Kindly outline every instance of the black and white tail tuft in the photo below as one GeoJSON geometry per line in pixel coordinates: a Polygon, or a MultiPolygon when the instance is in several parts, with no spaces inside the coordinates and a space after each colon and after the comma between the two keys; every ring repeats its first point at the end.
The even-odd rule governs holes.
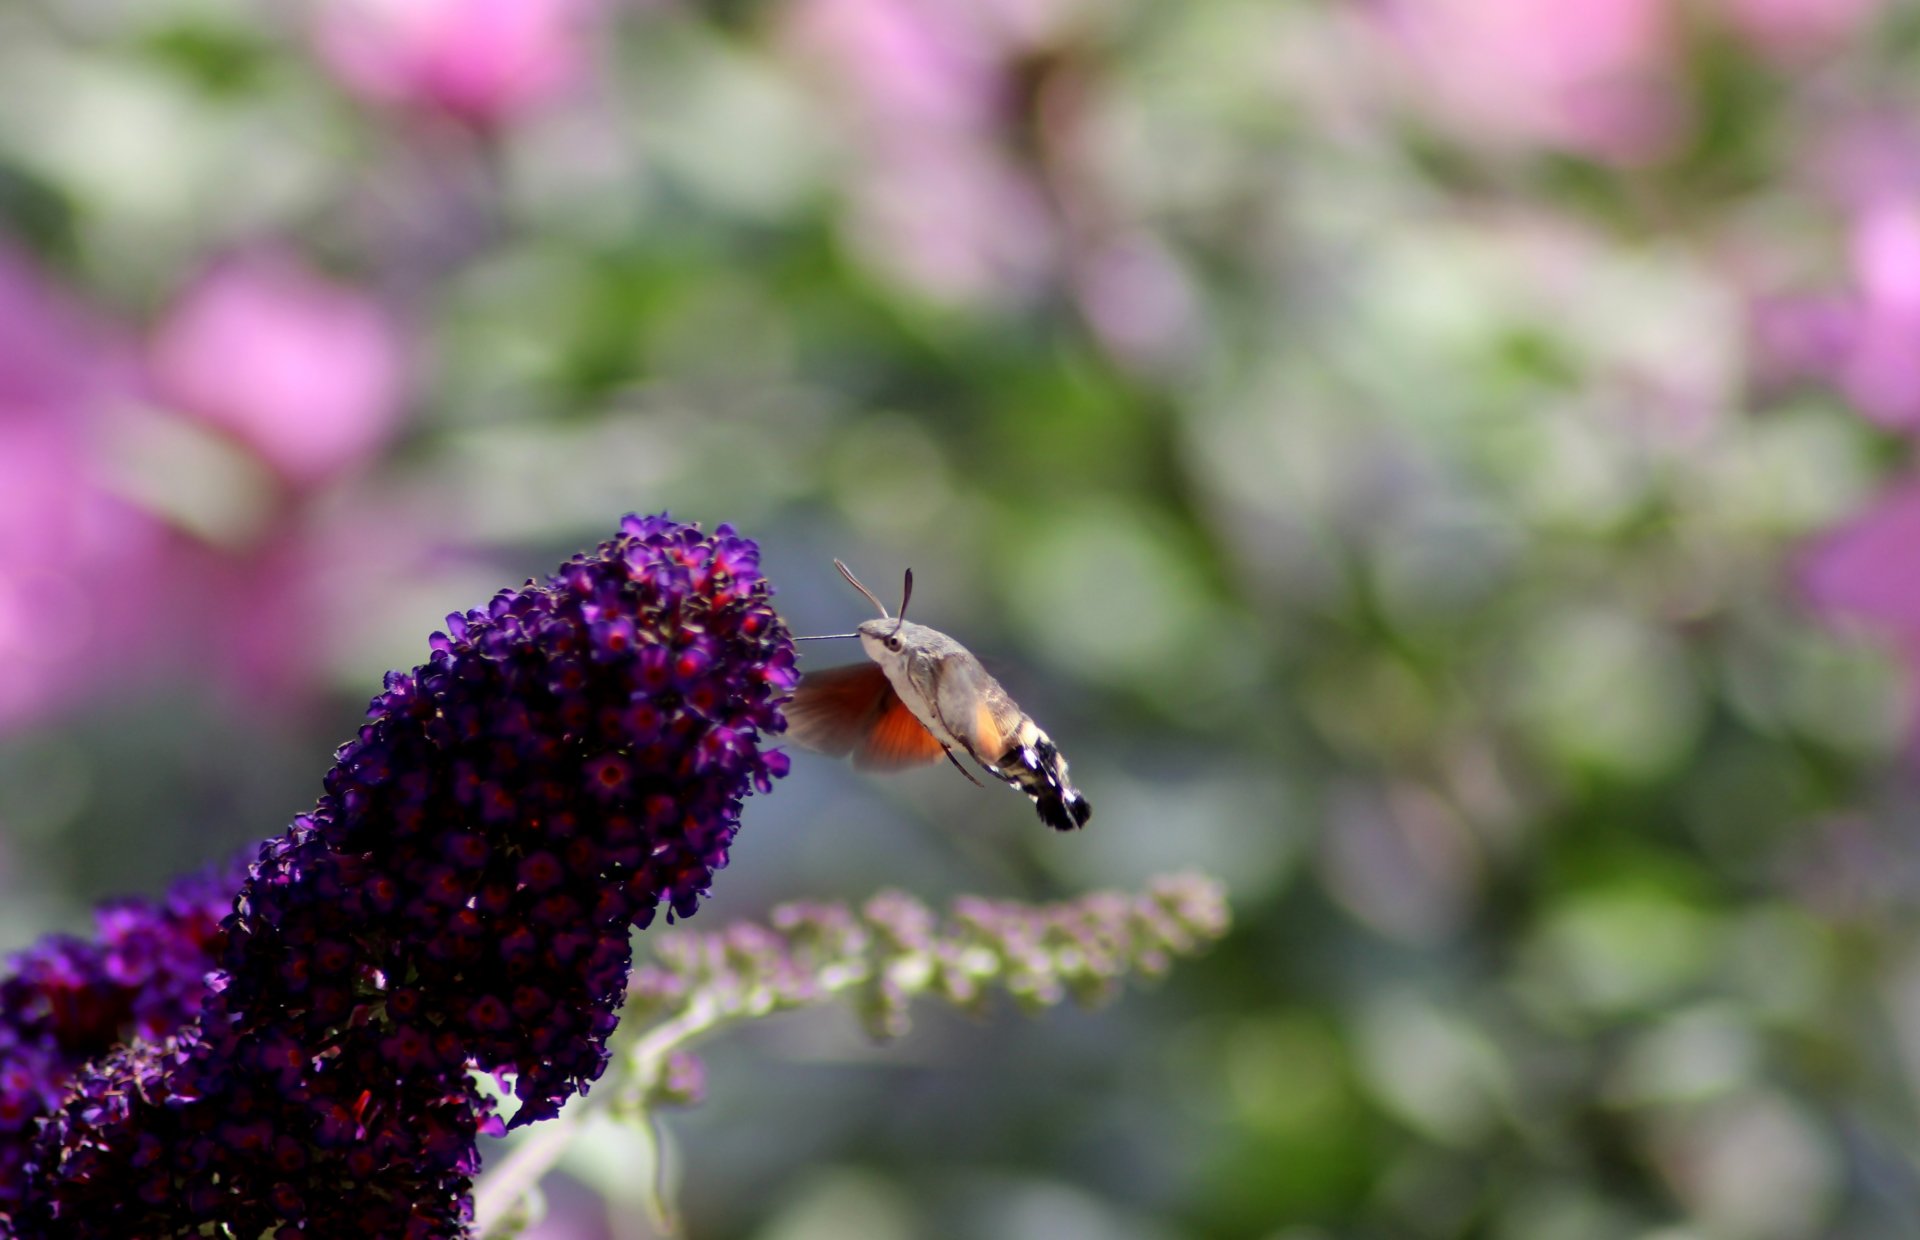
{"type": "Polygon", "coordinates": [[[998,761],[995,773],[1027,794],[1034,802],[1041,820],[1056,831],[1074,830],[1085,825],[1091,814],[1090,802],[1070,783],[1067,764],[1047,735],[1028,719],[1022,722],[1016,742],[998,761]]]}

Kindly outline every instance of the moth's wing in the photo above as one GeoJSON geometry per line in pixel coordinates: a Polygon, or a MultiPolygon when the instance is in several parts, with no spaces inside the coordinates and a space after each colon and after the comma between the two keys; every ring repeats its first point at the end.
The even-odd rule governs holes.
{"type": "Polygon", "coordinates": [[[1024,714],[993,676],[971,654],[949,654],[938,660],[932,702],[940,723],[985,767],[992,768],[1016,738],[1024,714]]]}
{"type": "Polygon", "coordinates": [[[866,663],[825,669],[803,675],[785,712],[791,737],[798,743],[837,758],[851,754],[856,768],[871,770],[893,770],[938,760],[945,749],[907,708],[878,664],[866,663]]]}
{"type": "Polygon", "coordinates": [[[790,702],[784,708],[791,738],[801,745],[835,757],[844,757],[860,743],[875,719],[884,712],[888,699],[899,702],[884,672],[876,663],[861,663],[808,672],[802,675],[790,702]]]}
{"type": "Polygon", "coordinates": [[[889,687],[886,702],[853,750],[853,765],[862,770],[895,770],[936,761],[945,754],[945,748],[889,687]]]}

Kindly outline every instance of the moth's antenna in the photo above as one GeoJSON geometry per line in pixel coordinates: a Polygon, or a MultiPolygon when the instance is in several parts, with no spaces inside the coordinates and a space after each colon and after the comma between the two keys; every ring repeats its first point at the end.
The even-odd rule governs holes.
{"type": "Polygon", "coordinates": [[[892,633],[897,636],[904,623],[904,618],[911,596],[913,584],[913,575],[910,566],[905,572],[902,601],[900,605],[900,611],[892,633]]]}
{"type": "Polygon", "coordinates": [[[883,618],[889,617],[889,613],[873,593],[861,584],[844,562],[835,557],[833,563],[846,580],[859,592],[875,605],[883,618]]]}

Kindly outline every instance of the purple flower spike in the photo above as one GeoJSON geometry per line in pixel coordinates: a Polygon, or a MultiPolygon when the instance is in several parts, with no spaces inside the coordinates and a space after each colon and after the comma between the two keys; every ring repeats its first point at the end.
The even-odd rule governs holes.
{"type": "Polygon", "coordinates": [[[771,607],[751,544],[729,531],[711,536],[665,517],[627,517],[620,536],[563,566],[547,583],[504,592],[433,637],[429,662],[388,679],[357,736],[340,749],[317,808],[263,848],[225,929],[224,974],[192,1025],[164,1043],[138,1043],[79,1077],[35,1144],[21,1235],[246,1235],[454,1237],[467,1231],[477,1136],[499,1122],[472,1083],[473,1068],[512,1084],[519,1125],[549,1116],[601,1075],[630,972],[629,930],[649,924],[663,899],[673,915],[692,915],[728,854],[744,795],[785,770],[759,743],[785,729],[779,709],[792,667],[792,643],[771,607]]]}
{"type": "Polygon", "coordinates": [[[132,1037],[159,1041],[196,1017],[206,995],[208,973],[213,970],[226,939],[221,924],[247,871],[238,860],[179,882],[159,901],[123,900],[104,905],[96,914],[97,936],[92,940],[53,935],[10,961],[12,972],[0,982],[0,1236],[7,1235],[22,1198],[26,1157],[39,1120],[57,1105],[78,1070],[132,1037]]]}

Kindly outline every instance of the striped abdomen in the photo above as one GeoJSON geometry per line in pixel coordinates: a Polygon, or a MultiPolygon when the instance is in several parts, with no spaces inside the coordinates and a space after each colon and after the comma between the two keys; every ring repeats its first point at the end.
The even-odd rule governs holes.
{"type": "Polygon", "coordinates": [[[1016,732],[1016,739],[994,765],[994,773],[1032,798],[1043,823],[1056,830],[1065,831],[1082,827],[1090,818],[1090,804],[1070,782],[1067,763],[1048,736],[1029,718],[1023,718],[1016,732]]]}

